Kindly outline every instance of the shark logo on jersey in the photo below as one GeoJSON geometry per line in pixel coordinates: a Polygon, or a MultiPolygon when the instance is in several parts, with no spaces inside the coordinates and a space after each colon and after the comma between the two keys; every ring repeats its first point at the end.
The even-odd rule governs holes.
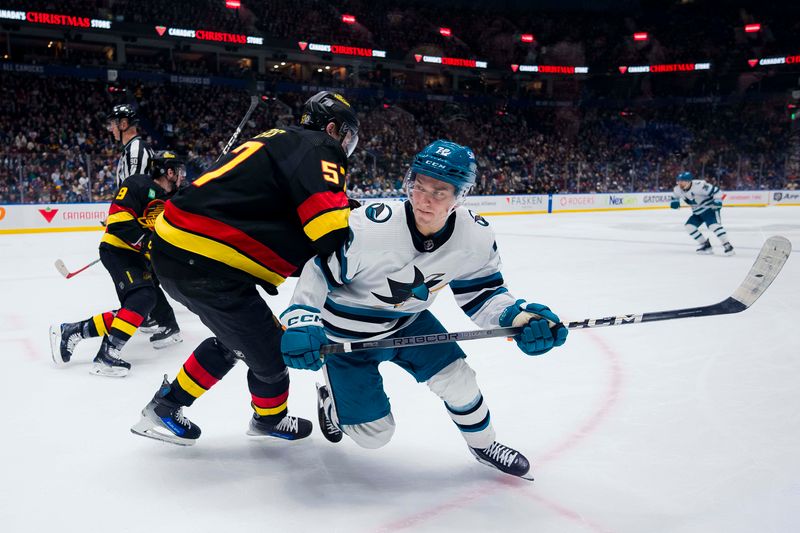
{"type": "Polygon", "coordinates": [[[442,280],[443,273],[432,274],[426,277],[415,265],[414,270],[414,280],[410,283],[399,282],[387,277],[387,281],[391,292],[391,296],[383,296],[374,292],[371,293],[381,301],[392,305],[399,306],[411,298],[415,298],[421,301],[426,301],[430,294],[430,288],[433,287],[442,280]]]}
{"type": "Polygon", "coordinates": [[[377,223],[382,223],[388,221],[392,215],[392,209],[387,204],[381,203],[373,203],[368,206],[365,212],[368,219],[377,223]]]}
{"type": "Polygon", "coordinates": [[[473,217],[474,221],[478,224],[485,227],[489,225],[488,222],[481,215],[476,213],[471,210],[468,210],[469,214],[473,217]]]}

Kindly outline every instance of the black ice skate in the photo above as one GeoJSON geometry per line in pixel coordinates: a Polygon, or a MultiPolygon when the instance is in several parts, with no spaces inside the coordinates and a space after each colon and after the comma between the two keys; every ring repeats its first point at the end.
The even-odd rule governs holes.
{"type": "Polygon", "coordinates": [[[470,448],[471,453],[475,456],[478,461],[486,465],[497,469],[502,472],[528,480],[533,481],[533,475],[529,474],[530,466],[529,462],[526,457],[519,452],[495,441],[489,447],[484,449],[470,448]]]}
{"type": "Polygon", "coordinates": [[[52,358],[57,366],[63,366],[69,363],[74,351],[75,347],[80,340],[84,339],[83,332],[83,322],[76,323],[64,323],[58,326],[54,325],[51,326],[49,332],[52,358]]]}
{"type": "Polygon", "coordinates": [[[124,377],[130,372],[131,364],[119,358],[120,350],[110,341],[109,337],[104,337],[103,341],[90,369],[90,374],[111,377],[124,377]]]}
{"type": "Polygon", "coordinates": [[[696,249],[696,253],[701,254],[713,254],[712,246],[708,240],[707,240],[696,249]]]}
{"type": "Polygon", "coordinates": [[[152,317],[148,316],[139,327],[137,331],[148,334],[152,334],[156,332],[159,328],[157,323],[152,317]]]}
{"type": "Polygon", "coordinates": [[[169,326],[158,327],[155,332],[150,338],[149,340],[154,349],[160,349],[182,342],[182,338],[177,324],[169,326]]]}
{"type": "Polygon", "coordinates": [[[326,386],[317,383],[318,409],[318,420],[320,429],[326,439],[334,443],[340,442],[343,438],[343,434],[340,428],[336,426],[328,415],[328,407],[330,406],[330,395],[326,386]],[[329,405],[326,407],[326,400],[329,405]]]}
{"type": "Polygon", "coordinates": [[[723,251],[724,255],[728,256],[733,255],[735,254],[733,246],[729,243],[724,243],[723,246],[723,251]]]}
{"type": "Polygon", "coordinates": [[[182,410],[183,406],[166,398],[170,390],[170,385],[166,374],[162,385],[152,400],[142,409],[140,421],[131,428],[131,432],[138,435],[174,444],[186,446],[193,445],[201,434],[201,429],[183,415],[182,410]]]}
{"type": "Polygon", "coordinates": [[[257,437],[273,437],[288,440],[297,440],[305,438],[310,435],[313,426],[311,422],[302,418],[286,415],[276,424],[270,424],[264,421],[262,417],[255,413],[250,421],[247,435],[257,437]]]}

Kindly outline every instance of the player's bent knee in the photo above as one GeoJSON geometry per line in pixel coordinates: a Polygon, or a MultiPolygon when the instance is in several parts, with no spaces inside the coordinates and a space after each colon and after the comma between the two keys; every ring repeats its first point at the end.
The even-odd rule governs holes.
{"type": "Polygon", "coordinates": [[[123,307],[135,312],[144,317],[148,315],[156,305],[156,301],[157,295],[154,287],[150,286],[142,286],[131,291],[124,297],[123,307]]]}
{"type": "Polygon", "coordinates": [[[361,447],[369,449],[375,449],[380,448],[390,442],[395,430],[395,422],[391,413],[386,416],[377,420],[365,423],[349,425],[342,425],[341,429],[346,434],[361,447]]]}
{"type": "Polygon", "coordinates": [[[431,391],[438,395],[441,399],[451,406],[462,406],[474,401],[479,394],[479,388],[477,383],[475,371],[468,365],[464,358],[455,361],[430,378],[427,383],[431,391]]]}

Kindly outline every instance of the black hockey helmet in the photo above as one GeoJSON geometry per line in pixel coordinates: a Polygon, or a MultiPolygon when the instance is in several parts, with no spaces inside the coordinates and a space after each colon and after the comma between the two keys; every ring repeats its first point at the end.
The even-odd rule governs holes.
{"type": "Polygon", "coordinates": [[[332,122],[336,125],[343,142],[343,146],[349,158],[358,143],[358,134],[360,123],[355,111],[347,100],[340,94],[328,91],[321,91],[307,100],[304,105],[300,123],[304,128],[313,130],[324,131],[328,124],[332,122]]]}
{"type": "Polygon", "coordinates": [[[107,116],[107,121],[118,120],[124,118],[128,120],[129,124],[134,124],[138,122],[137,114],[132,105],[126,104],[120,104],[114,106],[111,112],[107,116]]]}
{"type": "Polygon", "coordinates": [[[150,160],[150,174],[154,180],[166,175],[168,169],[172,168],[176,174],[179,174],[184,165],[183,159],[178,156],[175,152],[168,150],[165,150],[156,152],[150,160]]]}

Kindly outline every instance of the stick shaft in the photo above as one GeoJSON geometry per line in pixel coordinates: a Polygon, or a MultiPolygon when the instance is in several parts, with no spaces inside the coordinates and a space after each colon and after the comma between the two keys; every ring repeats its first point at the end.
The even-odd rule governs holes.
{"type": "MultiPolygon", "coordinates": [[[[571,330],[603,327],[696,317],[731,314],[743,311],[753,304],[769,286],[781,270],[791,251],[791,243],[786,239],[776,235],[766,241],[748,274],[731,296],[722,301],[712,305],[646,313],[618,315],[601,318],[572,321],[564,321],[563,325],[571,330]]],[[[502,328],[399,337],[370,341],[360,341],[338,344],[329,344],[321,347],[321,354],[342,353],[372,349],[395,348],[427,345],[499,337],[511,337],[521,332],[521,328],[502,328]]]]}

